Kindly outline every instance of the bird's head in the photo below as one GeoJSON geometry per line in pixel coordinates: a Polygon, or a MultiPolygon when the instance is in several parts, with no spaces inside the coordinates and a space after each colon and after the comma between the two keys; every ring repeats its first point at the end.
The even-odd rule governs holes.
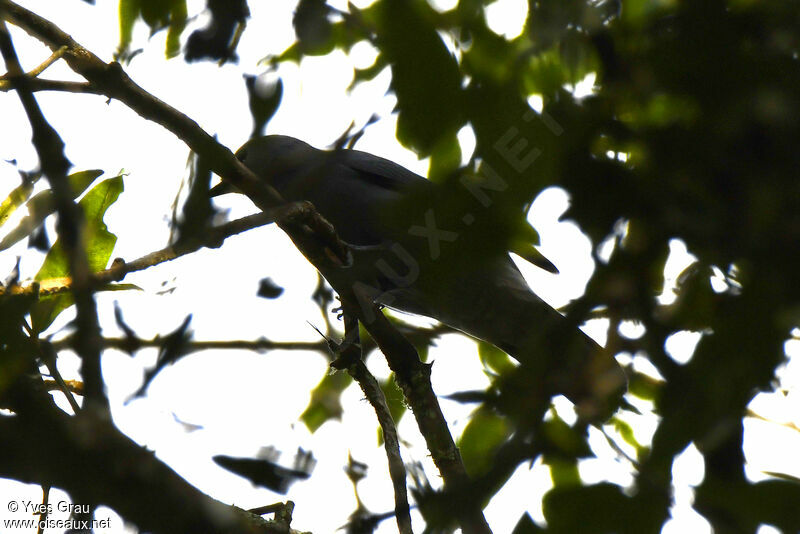
{"type": "MultiPolygon", "coordinates": [[[[236,157],[261,179],[269,181],[272,186],[281,191],[285,181],[295,172],[310,161],[319,151],[303,141],[292,137],[280,135],[272,135],[251,139],[236,151],[236,157]]],[[[210,190],[210,195],[215,196],[238,191],[229,182],[224,181],[210,190]]]]}

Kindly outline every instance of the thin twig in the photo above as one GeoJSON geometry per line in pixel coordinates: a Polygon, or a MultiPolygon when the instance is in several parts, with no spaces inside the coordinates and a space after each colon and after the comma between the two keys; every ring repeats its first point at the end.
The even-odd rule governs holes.
{"type": "Polygon", "coordinates": [[[49,499],[51,486],[47,485],[43,485],[42,488],[43,495],[42,499],[41,514],[39,517],[38,525],[37,534],[44,534],[48,512],[50,508],[49,499]]]}
{"type": "MultiPolygon", "coordinates": [[[[209,229],[204,235],[204,239],[170,246],[147,254],[130,262],[120,261],[115,261],[110,268],[91,274],[92,285],[97,289],[101,289],[109,283],[122,281],[128,273],[144,270],[164,262],[173,260],[196,251],[203,247],[216,248],[220,246],[225,239],[248,230],[274,222],[274,215],[269,212],[260,212],[209,229]]],[[[25,285],[15,285],[8,289],[12,294],[37,294],[41,296],[49,296],[72,291],[72,278],[60,278],[51,280],[44,280],[25,285]]],[[[6,288],[0,288],[0,295],[4,294],[6,288]]]]}
{"type": "Polygon", "coordinates": [[[782,426],[796,432],[800,432],[800,426],[792,422],[782,422],[773,420],[758,413],[750,409],[747,409],[745,416],[748,417],[770,423],[782,426]]]}
{"type": "MultiPolygon", "coordinates": [[[[43,382],[47,391],[57,389],[63,393],[75,414],[80,411],[80,407],[74,397],[73,390],[67,382],[62,377],[58,369],[56,359],[56,353],[51,344],[44,342],[44,343],[34,337],[32,329],[26,322],[23,322],[23,327],[33,342],[37,354],[47,368],[50,375],[53,379],[52,381],[43,380],[43,382]]],[[[83,395],[83,383],[80,381],[80,394],[83,395]]]]}
{"type": "Polygon", "coordinates": [[[348,372],[359,385],[367,399],[374,409],[383,434],[385,451],[387,456],[390,476],[393,485],[395,500],[395,515],[400,534],[413,534],[407,491],[406,478],[406,472],[400,451],[399,440],[396,427],[382,390],[379,383],[367,368],[362,358],[357,319],[345,314],[345,331],[344,352],[351,351],[350,355],[342,353],[342,358],[352,362],[348,367],[348,372]]]}
{"type": "MultiPolygon", "coordinates": [[[[56,61],[63,56],[68,49],[66,46],[62,46],[62,47],[53,52],[47,59],[38,66],[25,74],[29,79],[29,83],[56,61]]],[[[10,75],[7,74],[0,76],[0,90],[7,91],[15,88],[8,79],[10,75]]]]}
{"type": "MultiPolygon", "coordinates": [[[[446,494],[460,504],[452,510],[465,534],[486,534],[491,532],[482,511],[481,502],[468,489],[472,486],[459,451],[450,432],[430,380],[430,365],[422,363],[414,346],[394,328],[381,311],[375,308],[370,315],[371,321],[362,322],[385,356],[410,407],[433,460],[443,479],[446,494]]],[[[343,304],[348,301],[342,296],[343,304]]]]}
{"type": "MultiPolygon", "coordinates": [[[[50,91],[54,91],[74,93],[93,94],[98,95],[102,93],[90,83],[84,82],[67,81],[36,78],[29,78],[29,89],[31,92],[50,91]]],[[[12,90],[11,84],[4,80],[0,80],[0,91],[7,92],[12,90]]]]}
{"type": "Polygon", "coordinates": [[[598,427],[601,432],[605,438],[610,447],[620,456],[626,460],[631,464],[634,469],[639,470],[640,466],[639,462],[628,454],[622,448],[602,427],[598,427]]]}
{"type": "MultiPolygon", "coordinates": [[[[182,345],[182,351],[191,352],[206,350],[251,350],[255,351],[266,350],[301,350],[322,352],[327,351],[327,344],[323,341],[310,342],[298,341],[274,341],[262,338],[255,340],[211,340],[205,341],[191,340],[182,345]]],[[[166,342],[165,338],[156,337],[149,339],[101,338],[100,342],[103,349],[116,349],[126,351],[133,351],[145,348],[160,348],[166,342]]],[[[50,342],[56,351],[64,350],[70,347],[71,339],[68,337],[61,340],[50,342]]]]}

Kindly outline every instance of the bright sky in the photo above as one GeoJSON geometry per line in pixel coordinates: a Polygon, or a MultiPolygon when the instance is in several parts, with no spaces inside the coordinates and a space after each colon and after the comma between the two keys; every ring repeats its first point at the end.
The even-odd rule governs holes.
{"type": "MultiPolygon", "coordinates": [[[[384,452],[377,446],[375,417],[356,386],[346,390],[344,420],[326,424],[312,436],[297,419],[308,403],[310,391],[328,370],[319,355],[296,352],[208,352],[194,354],[162,372],[145,398],[125,403],[155,359],[155,351],[143,351],[133,358],[109,350],[102,361],[116,424],[128,435],[149,448],[193,484],[218,499],[248,508],[285,499],[218,468],[210,459],[215,454],[250,456],[268,444],[283,451],[287,463],[297,446],[312,450],[319,461],[311,480],[294,485],[288,496],[297,503],[294,527],[322,534],[345,523],[356,502],[343,470],[348,453],[370,465],[369,476],[358,486],[366,506],[374,512],[388,511],[393,505],[384,452]],[[204,427],[189,434],[173,417],[204,427]]],[[[317,279],[313,269],[275,227],[266,227],[228,240],[220,250],[206,251],[128,277],[144,291],[97,295],[105,335],[118,335],[112,313],[114,300],[120,300],[127,322],[143,337],[169,333],[191,312],[193,328],[199,339],[317,340],[306,320],[322,328],[322,317],[309,298],[317,279]],[[258,280],[267,275],[286,289],[281,300],[255,298],[258,280]]],[[[186,173],[187,148],[161,127],[147,123],[120,104],[94,95],[37,94],[46,116],[67,143],[66,151],[76,170],[102,168],[107,177],[124,168],[126,194],[108,211],[107,224],[119,237],[114,255],[130,260],[166,245],[170,205],[186,173]]],[[[252,127],[241,73],[261,73],[255,63],[265,55],[279,53],[294,41],[291,2],[249,2],[253,16],[239,48],[239,65],[185,64],[181,58],[165,61],[163,31],[146,43],[147,27],[138,24],[133,46],[146,48],[125,69],[138,84],[192,117],[231,149],[245,142],[252,127]]],[[[394,141],[394,96],[387,95],[389,72],[347,94],[353,67],[369,66],[376,51],[362,43],[348,56],[340,52],[281,67],[285,100],[268,131],[299,137],[322,149],[336,139],[353,120],[359,127],[375,112],[383,118],[360,140],[357,148],[387,157],[423,175],[428,165],[394,141]]],[[[542,236],[541,250],[563,273],[556,277],[519,262],[534,291],[556,307],[581,294],[592,271],[589,242],[573,223],[556,221],[569,205],[564,191],[550,188],[536,200],[529,218],[542,236]]],[[[106,61],[117,47],[116,2],[85,3],[32,0],[19,2],[54,22],[106,61]]],[[[749,477],[763,479],[763,471],[780,471],[800,477],[798,433],[776,423],[749,419],[745,427],[749,477]]],[[[485,511],[495,533],[509,532],[526,508],[538,522],[544,519],[538,501],[550,487],[549,470],[538,462],[531,470],[523,465],[485,511]]],[[[488,382],[474,354],[474,345],[463,336],[443,338],[434,354],[434,387],[439,394],[484,387],[488,382]]],[[[692,445],[675,462],[675,519],[664,528],[664,533],[710,533],[708,523],[691,509],[691,486],[702,481],[702,456],[692,445]]],[[[22,169],[37,167],[28,127],[15,94],[0,93],[0,160],[17,159],[22,169]]],[[[625,485],[632,483],[631,467],[611,450],[598,430],[590,438],[599,458],[581,462],[581,474],[587,482],[606,480],[625,485]]],[[[512,38],[521,31],[526,9],[522,0],[500,0],[487,9],[488,24],[499,34],[512,38]]],[[[800,424],[797,393],[758,396],[752,409],[776,422],[800,424]]],[[[422,460],[436,485],[436,476],[411,415],[405,416],[398,428],[411,445],[403,450],[405,461],[422,460]]],[[[17,255],[23,256],[22,276],[33,277],[43,257],[26,250],[24,242],[0,254],[0,272],[10,273],[17,255]]],[[[46,49],[12,27],[12,35],[25,68],[31,68],[49,56],[46,49]]],[[[671,245],[665,302],[678,274],[693,258],[677,239],[671,245]]],[[[687,361],[699,334],[676,335],[667,348],[677,361],[687,361]]],[[[626,416],[641,443],[648,443],[657,422],[655,415],[626,416]]],[[[472,408],[442,399],[442,406],[457,436],[472,408]]],[[[39,501],[40,488],[2,481],[0,495],[39,501]]],[[[219,203],[233,218],[255,211],[245,198],[223,198],[219,203]]],[[[13,166],[0,162],[0,196],[19,183],[13,166]]],[[[796,386],[799,375],[796,362],[781,370],[785,387],[796,386]]],[[[45,72],[49,79],[78,79],[61,63],[45,72]]],[[[76,376],[78,358],[68,356],[58,361],[63,375],[76,376]]],[[[389,374],[382,357],[369,358],[370,369],[381,378],[389,374]]],[[[475,141],[467,127],[460,135],[467,157],[475,141]]],[[[602,321],[586,328],[601,343],[606,335],[602,321]]],[[[560,414],[569,421],[572,406],[563,398],[555,404],[560,414]]],[[[70,316],[67,312],[49,331],[57,337],[70,316]]],[[[656,373],[644,358],[635,357],[636,368],[656,373]]],[[[635,337],[643,333],[635,325],[625,325],[623,334],[635,337]]],[[[122,521],[113,514],[110,532],[122,532],[122,521]]],[[[189,0],[189,14],[199,12],[205,2],[189,0]]],[[[580,95],[591,91],[592,77],[575,90],[580,95]]],[[[386,521],[378,532],[396,532],[394,521],[386,521]]],[[[788,350],[797,355],[800,341],[792,341],[788,350]]],[[[445,9],[454,2],[437,1],[433,5],[445,9]]],[[[202,16],[184,33],[205,22],[202,16]]],[[[0,519],[8,516],[1,502],[0,519]]],[[[763,526],[758,534],[776,531],[763,526]]],[[[346,1],[330,3],[346,9],[346,1]]]]}

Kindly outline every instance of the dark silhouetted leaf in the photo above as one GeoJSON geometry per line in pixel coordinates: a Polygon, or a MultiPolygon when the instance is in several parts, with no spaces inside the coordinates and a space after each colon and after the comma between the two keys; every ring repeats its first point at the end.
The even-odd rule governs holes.
{"type": "Polygon", "coordinates": [[[713,522],[711,524],[727,525],[731,528],[750,530],[756,530],[760,524],[771,524],[782,532],[800,532],[800,509],[797,505],[800,500],[800,485],[796,481],[782,480],[768,480],[753,484],[744,482],[736,483],[706,477],[702,485],[697,489],[696,508],[713,522]]]}
{"type": "Polygon", "coordinates": [[[550,457],[557,457],[568,460],[587,457],[593,455],[586,441],[585,436],[580,433],[580,431],[566,424],[561,418],[554,416],[553,418],[543,423],[540,430],[542,438],[546,444],[544,447],[545,454],[550,457]]]}
{"type": "Polygon", "coordinates": [[[328,53],[333,49],[334,43],[332,39],[332,25],[328,17],[330,9],[326,4],[325,0],[300,0],[296,9],[292,22],[303,53],[311,55],[320,55],[328,53]]]}
{"type": "Polygon", "coordinates": [[[29,235],[28,244],[28,248],[33,248],[42,252],[47,252],[50,248],[50,243],[45,225],[42,225],[32,233],[29,235]]]}
{"type": "Polygon", "coordinates": [[[340,528],[347,534],[373,534],[382,521],[395,517],[395,511],[386,512],[379,514],[371,513],[363,509],[359,509],[350,516],[348,523],[340,528]]]}
{"type": "Polygon", "coordinates": [[[277,111],[280,105],[283,93],[283,81],[279,78],[271,80],[263,76],[255,76],[245,75],[244,79],[248,94],[250,111],[253,118],[254,125],[251,137],[255,138],[264,135],[264,131],[267,124],[277,111]]]}
{"type": "Polygon", "coordinates": [[[279,453],[272,448],[273,453],[264,458],[241,458],[219,455],[213,457],[215,463],[232,472],[247,479],[256,486],[264,487],[281,494],[286,494],[289,488],[295,481],[308,479],[311,475],[316,462],[311,452],[307,452],[299,447],[294,460],[293,468],[284,467],[276,463],[279,453]]]}
{"type": "Polygon", "coordinates": [[[259,288],[257,294],[260,297],[271,299],[275,299],[282,295],[284,291],[282,287],[276,284],[271,278],[267,277],[260,280],[259,283],[259,288]]]}
{"type": "Polygon", "coordinates": [[[212,225],[213,218],[217,215],[217,211],[212,204],[209,192],[212,173],[208,163],[194,153],[189,156],[190,174],[188,179],[189,191],[185,201],[181,208],[181,213],[177,215],[173,213],[173,223],[171,239],[173,244],[184,243],[189,243],[196,240],[204,241],[209,227],[212,225]]]}
{"type": "Polygon", "coordinates": [[[187,343],[191,340],[193,334],[189,327],[193,315],[189,314],[178,328],[162,339],[159,348],[159,353],[154,367],[145,371],[145,375],[142,385],[129,397],[128,402],[136,398],[143,396],[152,381],[165,367],[174,363],[187,354],[186,347],[187,343]]]}
{"type": "Polygon", "coordinates": [[[459,74],[457,62],[429,21],[431,8],[427,3],[398,0],[388,0],[380,3],[380,15],[378,19],[378,44],[385,58],[392,68],[391,88],[397,96],[398,123],[396,136],[404,145],[412,147],[424,155],[432,153],[446,139],[451,139],[463,123],[461,80],[459,74]]]}
{"type": "Polygon", "coordinates": [[[585,534],[601,534],[646,532],[638,525],[635,513],[646,513],[646,510],[637,511],[632,509],[632,504],[617,485],[605,483],[588,486],[558,486],[546,494],[543,503],[544,512],[548,525],[547,532],[585,534]]]}
{"type": "Polygon", "coordinates": [[[536,525],[528,513],[525,513],[520,519],[511,534],[537,534],[546,532],[546,530],[536,525]]]}
{"type": "Polygon", "coordinates": [[[207,9],[212,17],[206,27],[193,31],[187,39],[184,58],[189,62],[208,59],[223,62],[231,61],[236,59],[236,46],[238,42],[237,35],[241,31],[250,15],[246,0],[207,0],[207,9]]]}

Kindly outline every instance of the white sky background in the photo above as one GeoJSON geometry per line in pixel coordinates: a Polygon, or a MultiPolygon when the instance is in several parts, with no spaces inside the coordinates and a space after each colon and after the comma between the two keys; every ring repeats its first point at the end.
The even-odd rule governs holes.
{"type": "MultiPolygon", "coordinates": [[[[102,362],[115,421],[122,431],[149,448],[188,480],[211,496],[247,508],[292,498],[297,504],[293,528],[328,533],[345,523],[356,502],[343,469],[349,453],[370,465],[369,476],[358,486],[366,506],[375,513],[391,510],[393,502],[383,449],[377,446],[375,416],[355,385],[342,396],[345,407],[343,422],[328,422],[312,436],[297,419],[308,403],[309,393],[327,371],[325,360],[317,354],[294,352],[209,351],[192,355],[161,372],[145,398],[124,404],[155,359],[155,351],[142,351],[134,358],[108,350],[102,362]],[[295,484],[285,498],[218,468],[210,459],[215,454],[250,456],[269,444],[281,449],[288,464],[297,446],[312,450],[319,461],[311,480],[295,484]],[[188,434],[173,417],[204,427],[188,434]]],[[[105,335],[119,335],[112,314],[114,300],[119,300],[127,321],[142,338],[170,332],[191,312],[197,339],[318,340],[306,321],[323,328],[322,316],[309,297],[316,283],[315,271],[276,227],[266,227],[227,240],[221,249],[205,251],[131,275],[125,280],[143,287],[141,292],[99,294],[97,300],[105,335]],[[257,281],[267,275],[286,289],[280,300],[256,298],[257,281]]],[[[75,170],[102,168],[108,177],[125,168],[125,193],[110,209],[105,221],[118,238],[114,255],[130,260],[166,245],[170,205],[186,173],[187,148],[168,131],[142,119],[118,102],[106,104],[104,96],[40,93],[36,96],[48,120],[60,132],[75,170]]],[[[278,54],[295,40],[291,19],[294,2],[252,2],[252,15],[238,50],[240,63],[221,67],[209,62],[186,65],[182,58],[164,60],[164,31],[146,43],[148,27],[138,23],[132,46],[145,48],[125,69],[135,82],[185,113],[233,150],[247,140],[252,125],[241,73],[260,74],[256,62],[267,54],[278,54]]],[[[384,156],[424,175],[428,165],[395,141],[394,96],[387,95],[389,72],[347,94],[353,68],[371,65],[375,52],[366,44],[356,47],[350,57],[341,52],[281,67],[285,100],[267,132],[296,136],[324,149],[354,121],[360,126],[375,112],[383,119],[368,128],[356,148],[384,156]]],[[[573,223],[556,221],[569,204],[565,192],[549,188],[535,202],[529,218],[542,236],[542,250],[563,272],[556,277],[524,264],[519,265],[536,292],[556,307],[581,294],[593,269],[588,241],[573,223]]],[[[95,7],[76,0],[19,2],[54,22],[102,59],[109,60],[118,43],[116,2],[100,1],[95,7]]],[[[799,475],[800,434],[780,425],[750,419],[746,423],[745,450],[749,459],[748,475],[757,481],[765,470],[799,475]]],[[[525,509],[542,522],[540,499],[550,486],[548,469],[539,463],[531,470],[523,465],[485,512],[495,533],[510,532],[525,509]]],[[[440,395],[487,385],[471,341],[453,334],[442,339],[432,354],[434,387],[440,395]]],[[[704,519],[691,510],[691,486],[702,481],[702,458],[693,445],[675,462],[675,518],[662,532],[711,532],[704,519]]],[[[0,160],[16,158],[23,170],[37,167],[28,124],[15,93],[0,93],[0,160]]],[[[590,441],[600,458],[582,462],[581,473],[587,482],[606,480],[625,485],[632,483],[630,466],[614,454],[597,431],[590,441]]],[[[751,407],[775,421],[800,424],[797,393],[760,395],[751,407]]],[[[519,33],[525,17],[524,1],[501,0],[486,12],[492,29],[510,38],[519,33]]],[[[436,476],[411,414],[406,414],[399,426],[402,437],[414,444],[403,451],[405,461],[424,461],[435,485],[436,476]]],[[[25,249],[25,241],[0,254],[0,273],[10,273],[17,255],[23,256],[22,275],[32,279],[44,256],[25,249]]],[[[12,35],[25,69],[34,68],[50,52],[12,26],[12,35]]],[[[38,487],[0,480],[0,496],[17,500],[42,498],[38,487]]],[[[692,259],[681,242],[674,240],[668,270],[669,284],[692,259]]],[[[442,407],[457,436],[472,408],[442,399],[442,407]]],[[[648,443],[656,424],[655,416],[634,417],[626,416],[642,442],[648,443]]],[[[677,360],[686,362],[698,337],[687,334],[668,347],[677,360]]],[[[230,196],[219,201],[235,218],[255,211],[249,200],[230,196]]],[[[0,161],[0,197],[19,184],[15,168],[0,161]]],[[[797,360],[780,371],[785,388],[798,384],[797,360]]],[[[44,78],[79,79],[60,62],[46,71],[44,78]]],[[[78,358],[65,356],[58,361],[63,374],[76,377],[78,358]]],[[[388,376],[388,368],[377,354],[368,363],[375,375],[388,376]]],[[[474,144],[467,130],[461,137],[467,158],[474,144]]],[[[604,324],[594,324],[588,331],[603,342],[604,324]]],[[[189,15],[202,11],[204,1],[189,0],[189,15]]],[[[556,403],[560,414],[568,419],[571,406],[565,401],[556,403]]],[[[394,520],[386,520],[378,532],[397,532],[394,520]]],[[[58,332],[72,315],[67,311],[49,333],[58,332]]],[[[123,522],[114,516],[109,532],[121,532],[123,522]]],[[[652,370],[644,358],[635,358],[636,367],[652,370]]],[[[800,352],[800,341],[793,341],[789,352],[800,352]]],[[[200,16],[183,35],[205,22],[200,16]]],[[[0,502],[0,519],[11,517],[0,502]]],[[[629,324],[625,334],[641,335],[629,324]]],[[[13,228],[21,212],[3,228],[13,228]]],[[[578,91],[591,91],[591,79],[578,91]]],[[[347,2],[328,2],[344,9],[347,2]]],[[[763,526],[761,534],[775,531],[763,526]]]]}

